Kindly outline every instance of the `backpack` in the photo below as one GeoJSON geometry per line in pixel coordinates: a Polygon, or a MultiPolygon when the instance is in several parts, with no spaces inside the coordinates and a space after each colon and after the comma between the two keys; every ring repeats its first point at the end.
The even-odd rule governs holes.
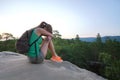
{"type": "Polygon", "coordinates": [[[28,30],[27,30],[23,33],[21,37],[17,40],[15,46],[18,53],[22,54],[27,55],[28,51],[31,45],[32,46],[40,37],[40,36],[34,41],[32,42],[34,43],[29,44],[29,40],[34,29],[35,28],[28,30]]]}

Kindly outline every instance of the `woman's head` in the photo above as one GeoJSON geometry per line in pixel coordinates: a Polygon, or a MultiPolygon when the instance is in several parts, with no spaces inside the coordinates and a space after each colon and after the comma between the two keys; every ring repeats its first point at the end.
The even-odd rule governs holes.
{"type": "Polygon", "coordinates": [[[52,34],[52,26],[49,24],[48,23],[46,27],[43,28],[52,34]]]}
{"type": "Polygon", "coordinates": [[[41,23],[38,27],[42,28],[51,33],[52,33],[52,26],[49,24],[45,22],[41,22],[41,23]]]}

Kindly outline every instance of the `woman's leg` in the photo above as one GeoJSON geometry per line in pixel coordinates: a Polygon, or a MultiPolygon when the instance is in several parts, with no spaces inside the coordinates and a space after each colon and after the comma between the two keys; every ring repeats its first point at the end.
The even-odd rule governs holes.
{"type": "Polygon", "coordinates": [[[51,60],[58,62],[62,62],[63,60],[56,54],[53,43],[51,39],[50,37],[50,39],[46,38],[43,42],[41,47],[41,51],[44,55],[45,58],[48,50],[48,47],[51,52],[52,56],[51,60]]]}
{"type": "Polygon", "coordinates": [[[60,58],[62,57],[59,57],[56,53],[52,40],[49,42],[49,43],[48,47],[51,52],[52,56],[51,60],[57,62],[61,62],[64,61],[60,58]]]}
{"type": "Polygon", "coordinates": [[[48,46],[51,40],[51,38],[45,38],[43,41],[42,45],[41,46],[41,51],[43,54],[45,58],[48,50],[48,46]]]}
{"type": "Polygon", "coordinates": [[[52,39],[49,43],[48,47],[51,52],[52,56],[57,56],[54,46],[52,41],[52,39]]]}

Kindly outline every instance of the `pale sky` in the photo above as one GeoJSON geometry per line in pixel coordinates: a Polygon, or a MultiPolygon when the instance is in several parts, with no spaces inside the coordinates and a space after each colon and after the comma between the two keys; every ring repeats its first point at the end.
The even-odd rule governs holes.
{"type": "Polygon", "coordinates": [[[120,0],[0,0],[0,34],[4,33],[5,32],[13,34],[14,37],[20,37],[22,33],[26,30],[34,27],[38,25],[43,21],[45,21],[50,24],[51,24],[54,30],[58,30],[64,39],[65,38],[74,38],[78,33],[79,37],[96,37],[97,33],[100,33],[101,36],[116,36],[120,35],[120,0]]]}

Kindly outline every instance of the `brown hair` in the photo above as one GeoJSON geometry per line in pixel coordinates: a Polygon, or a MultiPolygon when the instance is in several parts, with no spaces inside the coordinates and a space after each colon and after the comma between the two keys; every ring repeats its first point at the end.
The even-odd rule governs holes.
{"type": "Polygon", "coordinates": [[[52,26],[49,24],[45,22],[41,22],[40,26],[39,24],[38,27],[42,28],[46,28],[47,31],[51,33],[52,33],[52,26]]]}

